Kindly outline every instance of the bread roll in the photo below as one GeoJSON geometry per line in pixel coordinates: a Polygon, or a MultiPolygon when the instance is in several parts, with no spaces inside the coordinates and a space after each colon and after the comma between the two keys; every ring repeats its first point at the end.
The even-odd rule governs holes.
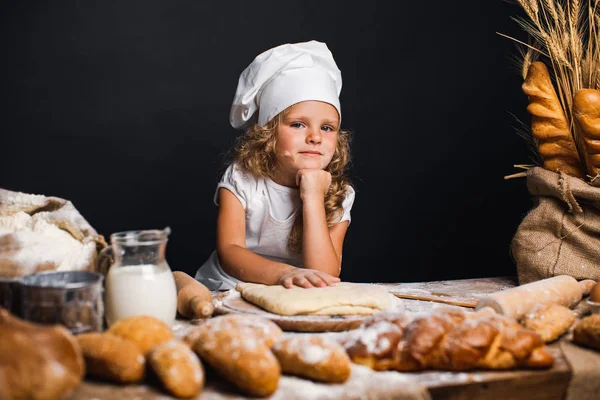
{"type": "Polygon", "coordinates": [[[337,341],[319,336],[307,335],[300,335],[282,339],[273,346],[272,350],[279,362],[283,373],[302,377],[322,382],[331,383],[340,383],[344,382],[349,378],[351,371],[351,361],[344,348],[337,341]]]}
{"type": "Polygon", "coordinates": [[[582,89],[577,91],[574,97],[573,108],[573,113],[583,135],[582,140],[584,145],[587,170],[589,175],[593,177],[597,176],[600,171],[600,91],[592,89],[582,89]]]}
{"type": "Polygon", "coordinates": [[[174,335],[171,329],[166,323],[159,319],[151,316],[143,315],[138,315],[119,320],[112,325],[106,332],[123,338],[131,341],[136,344],[144,356],[154,346],[160,343],[173,339],[174,335]]]}
{"type": "Polygon", "coordinates": [[[543,279],[493,293],[480,298],[476,306],[476,310],[488,306],[494,309],[498,313],[512,318],[519,319],[535,306],[538,304],[558,304],[570,308],[576,305],[582,298],[582,289],[578,281],[569,275],[560,275],[554,277],[543,279]]]}
{"type": "Polygon", "coordinates": [[[192,346],[198,338],[206,329],[213,330],[231,330],[238,331],[241,335],[255,337],[261,341],[266,347],[270,348],[278,341],[282,334],[282,329],[272,321],[258,316],[237,314],[229,314],[215,317],[208,319],[186,334],[183,341],[192,346]]]}
{"type": "Polygon", "coordinates": [[[593,314],[583,318],[577,322],[573,330],[573,342],[577,344],[595,349],[600,351],[600,314],[593,314]]]}
{"type": "Polygon", "coordinates": [[[262,397],[272,395],[278,387],[281,371],[279,363],[274,355],[266,345],[264,339],[254,334],[242,333],[238,330],[230,329],[222,329],[214,326],[200,331],[193,345],[192,349],[199,355],[202,360],[208,364],[224,378],[235,386],[245,395],[262,397]]]}
{"type": "Polygon", "coordinates": [[[523,318],[521,322],[523,326],[536,332],[540,335],[545,343],[549,343],[554,341],[564,334],[570,327],[576,319],[574,312],[567,307],[556,304],[549,304],[547,305],[538,305],[533,307],[523,318]]]}
{"type": "Polygon", "coordinates": [[[93,377],[103,379],[119,383],[133,383],[141,381],[144,377],[145,369],[145,359],[141,351],[133,342],[111,334],[94,332],[81,334],[76,337],[78,343],[82,350],[86,365],[86,375],[93,377]]]}
{"type": "Polygon", "coordinates": [[[547,67],[542,61],[535,61],[530,66],[525,80],[522,85],[522,89],[529,99],[527,110],[532,115],[531,126],[533,135],[538,145],[538,151],[543,160],[544,168],[556,172],[560,171],[582,179],[585,175],[569,125],[558,97],[553,86],[547,67]]]}
{"type": "Polygon", "coordinates": [[[148,365],[153,372],[158,378],[165,389],[171,394],[180,398],[190,398],[195,396],[203,389],[205,378],[204,369],[198,356],[184,342],[174,339],[169,341],[160,343],[152,348],[148,354],[148,365]]]}

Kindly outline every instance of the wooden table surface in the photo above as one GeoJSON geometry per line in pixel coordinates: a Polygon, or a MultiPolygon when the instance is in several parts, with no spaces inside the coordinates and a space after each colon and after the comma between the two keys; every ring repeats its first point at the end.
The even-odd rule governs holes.
{"type": "MultiPolygon", "coordinates": [[[[395,386],[402,387],[402,376],[415,379],[427,388],[432,399],[521,399],[525,400],[546,399],[564,399],[571,376],[571,369],[558,343],[554,343],[547,346],[555,358],[555,363],[552,368],[545,370],[482,371],[462,372],[430,371],[415,373],[401,373],[393,371],[377,372],[368,370],[361,366],[356,366],[356,374],[363,381],[370,381],[362,384],[353,383],[354,396],[343,398],[392,398],[389,392],[382,391],[381,397],[377,397],[375,388],[382,388],[381,382],[387,382],[391,392],[395,386]]],[[[392,291],[406,285],[432,292],[443,297],[465,297],[466,293],[475,293],[481,295],[517,285],[515,278],[499,277],[403,284],[383,284],[392,291]]],[[[146,385],[131,385],[124,387],[98,382],[84,381],[72,397],[73,400],[94,398],[99,399],[136,398],[141,400],[150,399],[172,399],[166,393],[146,385]]],[[[299,398],[297,391],[304,385],[312,390],[306,392],[315,393],[315,383],[296,378],[286,377],[281,382],[282,388],[271,399],[299,398]]],[[[209,399],[243,399],[237,393],[231,392],[221,383],[212,384],[209,379],[208,387],[196,398],[209,399]]],[[[407,312],[420,312],[430,310],[436,307],[454,307],[435,302],[403,299],[407,312]]],[[[182,338],[194,325],[186,320],[178,320],[173,328],[175,335],[182,338]]],[[[325,335],[345,334],[343,332],[332,332],[325,335]]],[[[283,334],[296,334],[291,331],[283,334]]],[[[318,335],[320,333],[301,333],[318,335]]]]}

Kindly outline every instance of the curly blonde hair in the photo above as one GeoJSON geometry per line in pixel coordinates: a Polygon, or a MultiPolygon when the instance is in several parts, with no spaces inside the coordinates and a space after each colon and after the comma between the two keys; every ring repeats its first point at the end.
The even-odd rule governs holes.
{"type": "MultiPolygon", "coordinates": [[[[249,127],[242,135],[238,137],[232,150],[232,158],[241,168],[257,176],[272,178],[277,168],[276,143],[276,132],[284,116],[289,112],[289,108],[277,115],[263,127],[256,124],[249,127]]],[[[351,182],[346,175],[346,171],[350,164],[351,158],[350,151],[351,131],[340,129],[338,133],[336,147],[333,157],[325,170],[331,174],[331,183],[325,197],[324,203],[328,227],[332,226],[340,220],[343,212],[342,202],[345,198],[347,189],[351,182]]],[[[303,218],[301,209],[296,218],[288,240],[287,248],[298,253],[302,251],[302,240],[303,218]]]]}

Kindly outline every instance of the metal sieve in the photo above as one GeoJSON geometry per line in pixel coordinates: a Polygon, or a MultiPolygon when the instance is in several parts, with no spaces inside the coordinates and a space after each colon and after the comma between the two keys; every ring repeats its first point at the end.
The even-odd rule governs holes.
{"type": "Polygon", "coordinates": [[[20,304],[19,301],[19,296],[20,280],[17,278],[0,278],[0,306],[17,315],[21,312],[18,309],[20,304]]]}
{"type": "Polygon", "coordinates": [[[83,271],[49,271],[26,276],[20,279],[20,313],[22,318],[34,322],[49,324],[61,324],[67,327],[74,334],[89,332],[102,331],[104,314],[103,299],[103,284],[104,276],[98,273],[83,271]]]}

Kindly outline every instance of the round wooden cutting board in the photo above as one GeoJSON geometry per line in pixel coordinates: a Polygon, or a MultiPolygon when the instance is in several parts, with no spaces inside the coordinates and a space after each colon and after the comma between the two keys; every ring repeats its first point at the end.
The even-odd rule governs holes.
{"type": "Polygon", "coordinates": [[[292,316],[286,316],[271,313],[248,302],[242,298],[240,292],[234,289],[214,295],[215,310],[215,314],[219,315],[228,314],[246,314],[255,315],[269,319],[276,323],[283,331],[310,332],[338,332],[350,330],[358,328],[361,324],[369,315],[324,316],[308,316],[304,315],[292,316]]]}

